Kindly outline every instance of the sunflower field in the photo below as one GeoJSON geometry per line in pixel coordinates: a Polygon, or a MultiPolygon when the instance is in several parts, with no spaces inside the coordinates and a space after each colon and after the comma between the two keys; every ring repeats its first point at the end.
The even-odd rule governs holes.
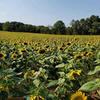
{"type": "Polygon", "coordinates": [[[13,32],[0,32],[0,100],[10,100],[9,98],[23,97],[24,99],[22,100],[100,100],[100,36],[81,36],[75,35],[77,36],[71,35],[73,36],[65,35],[53,35],[29,33],[13,32]]]}

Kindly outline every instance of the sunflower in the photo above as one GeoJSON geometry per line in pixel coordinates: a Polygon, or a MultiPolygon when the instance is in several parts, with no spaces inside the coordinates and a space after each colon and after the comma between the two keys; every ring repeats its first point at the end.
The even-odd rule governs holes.
{"type": "Polygon", "coordinates": [[[28,43],[26,42],[24,42],[24,45],[28,45],[28,43]]]}
{"type": "Polygon", "coordinates": [[[20,48],[19,51],[20,54],[26,53],[28,51],[24,48],[20,48]]]}
{"type": "Polygon", "coordinates": [[[0,59],[4,59],[6,56],[7,55],[1,52],[0,55],[0,59]]]}
{"type": "Polygon", "coordinates": [[[2,84],[0,84],[0,91],[8,91],[9,90],[8,87],[2,84]]]}
{"type": "Polygon", "coordinates": [[[88,56],[88,57],[93,55],[93,52],[88,52],[86,56],[88,56]]]}
{"type": "Polygon", "coordinates": [[[69,41],[67,44],[68,46],[72,44],[70,43],[69,41]]]}
{"type": "Polygon", "coordinates": [[[82,70],[72,70],[74,69],[70,70],[70,71],[67,75],[69,79],[74,80],[75,80],[76,77],[80,75],[81,71],[82,70]]]}
{"type": "Polygon", "coordinates": [[[72,94],[71,99],[72,100],[87,100],[87,96],[85,96],[85,93],[80,92],[82,91],[77,91],[76,93],[72,94]]]}
{"type": "Polygon", "coordinates": [[[44,49],[40,49],[39,52],[40,54],[44,54],[45,52],[45,50],[44,49]]]}
{"type": "Polygon", "coordinates": [[[11,56],[11,57],[14,61],[17,57],[17,54],[16,53],[12,53],[11,56]]]}
{"type": "Polygon", "coordinates": [[[41,96],[30,96],[30,99],[28,100],[46,100],[41,96]]]}
{"type": "Polygon", "coordinates": [[[24,78],[26,79],[29,78],[27,79],[34,77],[35,76],[35,72],[36,71],[32,70],[30,71],[29,71],[24,74],[24,78]]]}
{"type": "Polygon", "coordinates": [[[77,60],[78,59],[81,59],[83,55],[81,54],[77,54],[73,57],[77,60]]]}

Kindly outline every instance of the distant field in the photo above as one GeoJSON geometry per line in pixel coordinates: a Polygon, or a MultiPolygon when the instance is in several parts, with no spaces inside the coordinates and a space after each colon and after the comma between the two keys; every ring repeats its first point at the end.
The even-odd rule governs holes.
{"type": "Polygon", "coordinates": [[[44,39],[44,40],[49,38],[50,40],[50,38],[53,39],[58,39],[56,38],[67,40],[68,42],[69,38],[71,41],[73,39],[74,41],[74,39],[78,40],[76,39],[83,40],[83,42],[87,42],[86,41],[90,42],[97,41],[97,42],[100,41],[100,35],[95,36],[97,35],[55,35],[45,34],[31,33],[17,32],[6,32],[0,31],[0,39],[6,40],[10,41],[8,40],[15,42],[13,41],[17,42],[19,41],[24,42],[25,41],[30,42],[28,41],[32,42],[34,38],[35,39],[44,39]]]}
{"type": "Polygon", "coordinates": [[[32,99],[35,100],[77,100],[75,99],[78,95],[80,97],[79,100],[88,100],[85,98],[90,98],[95,95],[92,93],[96,91],[95,97],[96,96],[100,97],[100,36],[92,36],[86,35],[88,36],[70,35],[72,36],[66,35],[58,35],[38,34],[32,33],[12,32],[0,32],[0,91],[4,91],[8,93],[9,97],[18,97],[27,96],[27,95],[31,97],[31,95],[35,98],[37,97],[38,99],[32,99]]]}

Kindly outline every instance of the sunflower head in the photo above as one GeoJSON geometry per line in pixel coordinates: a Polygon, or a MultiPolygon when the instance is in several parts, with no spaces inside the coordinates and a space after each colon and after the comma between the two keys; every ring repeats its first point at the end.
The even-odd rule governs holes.
{"type": "Polygon", "coordinates": [[[49,48],[49,45],[46,45],[45,48],[49,48]]]}
{"type": "Polygon", "coordinates": [[[45,52],[45,50],[44,49],[40,49],[39,52],[40,54],[44,54],[45,52]]]}
{"type": "Polygon", "coordinates": [[[86,56],[88,56],[88,57],[93,55],[93,52],[88,52],[86,56]]]}
{"type": "Polygon", "coordinates": [[[62,47],[58,48],[62,51],[64,48],[62,47]]]}
{"type": "Polygon", "coordinates": [[[74,69],[70,70],[70,71],[67,75],[70,80],[75,80],[76,77],[80,76],[81,70],[72,70],[74,69]]]}
{"type": "Polygon", "coordinates": [[[32,71],[29,71],[24,74],[24,78],[27,79],[31,78],[35,76],[35,70],[30,70],[32,71]]]}
{"type": "Polygon", "coordinates": [[[82,58],[82,54],[78,54],[74,56],[75,59],[78,60],[76,59],[81,59],[82,58]]]}
{"type": "Polygon", "coordinates": [[[66,44],[69,46],[72,44],[69,42],[66,44]]]}
{"type": "Polygon", "coordinates": [[[7,55],[1,52],[0,55],[0,59],[4,59],[6,56],[7,55]]]}
{"type": "Polygon", "coordinates": [[[16,53],[12,53],[11,56],[11,57],[14,61],[17,57],[17,54],[16,53]]]}
{"type": "Polygon", "coordinates": [[[20,54],[26,53],[28,51],[24,48],[20,48],[19,51],[20,54]]]}
{"type": "Polygon", "coordinates": [[[77,91],[77,92],[71,95],[71,100],[87,100],[87,96],[85,96],[85,93],[80,92],[82,91],[77,91]]]}
{"type": "Polygon", "coordinates": [[[41,96],[30,96],[30,99],[28,100],[46,100],[41,96]]]}
{"type": "Polygon", "coordinates": [[[24,45],[28,45],[28,43],[26,42],[24,42],[24,45]]]}
{"type": "Polygon", "coordinates": [[[9,90],[8,87],[2,84],[0,84],[0,91],[8,91],[9,90]]]}

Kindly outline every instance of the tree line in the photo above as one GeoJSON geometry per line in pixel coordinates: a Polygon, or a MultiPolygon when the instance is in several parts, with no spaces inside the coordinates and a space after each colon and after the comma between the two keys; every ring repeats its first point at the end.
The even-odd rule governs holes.
{"type": "Polygon", "coordinates": [[[9,21],[4,23],[0,23],[0,30],[3,31],[18,32],[28,32],[37,33],[54,34],[63,34],[64,36],[64,34],[68,35],[66,34],[71,35],[99,35],[100,33],[100,20],[99,16],[91,15],[93,16],[91,16],[87,18],[83,18],[79,20],[72,20],[69,26],[67,27],[66,27],[64,22],[60,20],[59,20],[56,22],[55,22],[53,26],[43,26],[45,25],[38,26],[34,25],[26,24],[20,22],[12,21],[14,22],[9,22],[9,21]]]}

